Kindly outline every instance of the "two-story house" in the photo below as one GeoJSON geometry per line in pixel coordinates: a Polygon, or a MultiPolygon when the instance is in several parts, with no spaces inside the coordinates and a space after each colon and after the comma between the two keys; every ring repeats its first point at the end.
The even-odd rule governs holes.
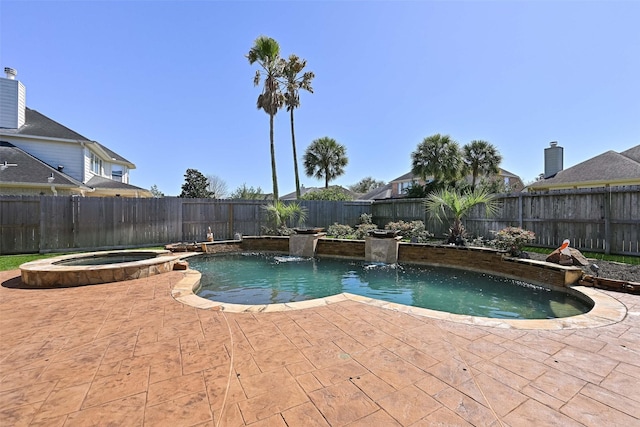
{"type": "Polygon", "coordinates": [[[26,107],[26,90],[24,85],[16,79],[17,72],[10,68],[5,68],[6,77],[0,78],[0,195],[73,195],[99,197],[153,197],[150,191],[129,184],[130,171],[136,167],[133,163],[98,142],[91,140],[59,123],[39,112],[26,107]]]}
{"type": "MultiPolygon", "coordinates": [[[[373,190],[359,198],[362,200],[376,200],[392,198],[401,198],[405,197],[408,190],[416,184],[423,185],[433,180],[428,179],[426,182],[412,173],[413,172],[409,172],[392,180],[386,185],[373,190]]],[[[500,168],[498,174],[490,179],[494,180],[498,180],[504,183],[504,188],[508,191],[517,192],[522,190],[524,186],[520,177],[510,172],[500,168]]],[[[471,176],[466,178],[471,183],[471,176]]]]}

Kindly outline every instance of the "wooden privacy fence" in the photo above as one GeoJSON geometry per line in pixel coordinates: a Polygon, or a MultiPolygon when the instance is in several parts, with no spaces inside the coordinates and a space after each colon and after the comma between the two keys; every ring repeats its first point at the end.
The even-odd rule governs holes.
{"type": "MultiPolygon", "coordinates": [[[[0,196],[0,255],[9,254],[157,246],[175,242],[205,241],[208,226],[212,229],[216,240],[231,239],[237,233],[244,235],[260,235],[267,219],[263,201],[166,198],[150,199],[106,198],[88,198],[61,196],[0,196]]],[[[472,235],[493,238],[492,232],[508,226],[518,226],[536,232],[536,246],[557,247],[567,237],[573,246],[581,250],[640,256],[640,187],[628,187],[540,193],[518,193],[499,196],[503,208],[495,218],[485,218],[479,206],[465,218],[465,225],[472,235]]],[[[448,223],[436,223],[427,216],[422,199],[395,199],[395,200],[339,202],[335,201],[298,201],[309,212],[305,226],[326,228],[335,223],[356,225],[362,213],[372,214],[374,223],[382,229],[387,222],[423,220],[428,231],[440,238],[448,230],[448,223]]]]}
{"type": "MultiPolygon", "coordinates": [[[[205,241],[209,226],[217,240],[230,239],[237,233],[244,235],[261,235],[262,226],[267,225],[267,217],[264,208],[266,201],[239,200],[190,199],[173,197],[144,199],[122,198],[87,198],[68,196],[0,196],[0,255],[8,254],[106,249],[164,245],[168,243],[205,241]]],[[[360,214],[370,212],[370,202],[299,201],[300,205],[309,211],[305,226],[327,227],[335,222],[357,224],[360,214]]]]}
{"type": "Polygon", "coordinates": [[[483,218],[480,207],[473,210],[466,220],[466,228],[476,235],[491,237],[492,232],[508,226],[517,226],[534,232],[536,236],[535,245],[546,247],[559,247],[564,239],[569,239],[572,247],[587,251],[640,256],[640,187],[636,186],[625,187],[556,191],[540,193],[523,193],[500,196],[502,204],[501,212],[495,218],[483,218]]]}
{"type": "MultiPolygon", "coordinates": [[[[564,239],[570,239],[572,247],[587,251],[640,256],[640,186],[559,191],[539,193],[517,193],[498,196],[502,208],[496,217],[486,218],[483,214],[483,206],[476,206],[463,221],[469,233],[474,236],[481,236],[491,240],[494,232],[511,225],[535,232],[536,237],[534,245],[552,248],[559,247],[564,239]]],[[[373,222],[381,226],[391,221],[406,220],[423,220],[428,231],[439,237],[447,233],[449,224],[436,222],[429,218],[424,209],[424,199],[377,200],[372,207],[373,222]]]]}

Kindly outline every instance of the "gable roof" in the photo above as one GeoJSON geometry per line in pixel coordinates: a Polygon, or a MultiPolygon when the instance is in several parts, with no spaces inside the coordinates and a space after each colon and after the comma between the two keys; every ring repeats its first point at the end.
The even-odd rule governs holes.
{"type": "Polygon", "coordinates": [[[4,163],[17,166],[9,166],[0,170],[0,187],[24,187],[50,189],[52,185],[59,189],[65,188],[74,193],[93,192],[117,193],[118,190],[129,193],[134,193],[141,197],[152,197],[151,193],[145,189],[106,178],[95,176],[85,184],[64,173],[8,142],[0,141],[0,165],[4,163]],[[48,180],[53,177],[52,183],[48,180]]]}
{"type": "Polygon", "coordinates": [[[363,195],[358,198],[358,200],[374,200],[387,199],[393,196],[393,183],[389,183],[385,185],[374,189],[363,195]]]}
{"type": "Polygon", "coordinates": [[[609,185],[631,185],[640,183],[640,145],[620,153],[610,150],[559,172],[555,176],[531,184],[529,188],[536,190],[557,188],[586,187],[593,187],[609,185]]]}
{"type": "Polygon", "coordinates": [[[125,158],[99,143],[91,140],[37,111],[27,107],[25,110],[25,124],[17,129],[1,129],[2,134],[8,134],[24,136],[34,136],[48,138],[53,138],[93,144],[100,150],[111,160],[128,164],[131,169],[135,168],[134,164],[125,158]]]}
{"type": "MultiPolygon", "coordinates": [[[[412,172],[408,172],[401,176],[394,179],[390,181],[390,183],[415,180],[421,179],[412,172]]],[[[499,167],[498,176],[519,179],[521,178],[519,176],[499,167]]]]}
{"type": "Polygon", "coordinates": [[[123,190],[137,190],[141,191],[148,192],[148,190],[128,184],[117,181],[107,178],[99,176],[94,176],[85,184],[91,187],[96,189],[123,190]]]}
{"type": "Polygon", "coordinates": [[[48,179],[53,176],[53,182],[58,187],[62,186],[66,187],[81,188],[85,190],[90,190],[90,188],[80,182],[45,163],[28,153],[8,142],[0,141],[0,161],[17,166],[10,166],[0,171],[1,182],[5,184],[16,184],[32,186],[52,186],[48,179]]]}

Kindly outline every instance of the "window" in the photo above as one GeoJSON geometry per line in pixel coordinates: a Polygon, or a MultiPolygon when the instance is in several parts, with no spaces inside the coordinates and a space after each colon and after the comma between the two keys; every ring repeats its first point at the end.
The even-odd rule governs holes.
{"type": "Polygon", "coordinates": [[[412,181],[407,181],[403,182],[400,182],[398,185],[398,193],[401,194],[405,193],[408,189],[412,187],[413,183],[412,181]]]}
{"type": "Polygon", "coordinates": [[[113,167],[112,170],[111,175],[111,179],[115,181],[122,182],[123,176],[123,170],[115,167],[113,167]]]}
{"type": "Polygon", "coordinates": [[[101,175],[102,171],[102,160],[93,153],[91,153],[91,171],[97,175],[101,175]]]}

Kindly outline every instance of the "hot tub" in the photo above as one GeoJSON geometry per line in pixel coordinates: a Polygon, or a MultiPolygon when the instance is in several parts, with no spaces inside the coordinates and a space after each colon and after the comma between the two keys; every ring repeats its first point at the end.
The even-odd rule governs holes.
{"type": "Polygon", "coordinates": [[[40,288],[77,286],[107,283],[148,277],[153,275],[172,271],[174,263],[181,258],[166,250],[125,251],[109,251],[85,253],[66,255],[29,262],[20,266],[22,283],[28,286],[40,288]]]}

